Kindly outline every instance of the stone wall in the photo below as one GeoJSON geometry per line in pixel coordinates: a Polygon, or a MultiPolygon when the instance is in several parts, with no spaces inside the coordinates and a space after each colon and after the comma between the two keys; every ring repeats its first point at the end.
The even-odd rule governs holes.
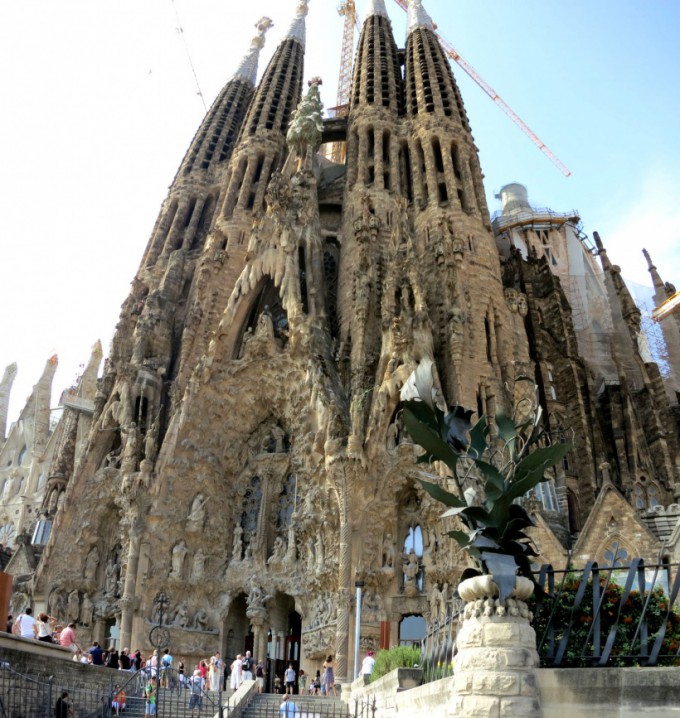
{"type": "MultiPolygon", "coordinates": [[[[677,668],[665,668],[539,669],[537,675],[541,698],[543,718],[593,718],[637,718],[642,715],[657,718],[674,718],[680,715],[680,674],[677,668]]],[[[365,687],[362,679],[352,684],[350,691],[343,691],[343,698],[353,707],[355,699],[359,701],[376,699],[376,715],[380,718],[392,718],[397,715],[412,718],[456,718],[455,703],[454,678],[450,677],[399,692],[398,670],[394,672],[365,687]]],[[[498,713],[484,713],[491,718],[499,718],[498,713]]]]}

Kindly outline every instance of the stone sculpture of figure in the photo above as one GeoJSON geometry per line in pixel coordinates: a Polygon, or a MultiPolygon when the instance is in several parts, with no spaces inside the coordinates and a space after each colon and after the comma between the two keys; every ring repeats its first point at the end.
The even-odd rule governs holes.
{"type": "Polygon", "coordinates": [[[80,621],[82,625],[89,626],[93,624],[94,607],[93,603],[88,594],[84,594],[80,616],[80,621]]]}
{"type": "Polygon", "coordinates": [[[105,593],[107,597],[115,597],[118,587],[118,582],[120,566],[113,558],[106,567],[106,574],[105,593]]]}
{"type": "Polygon", "coordinates": [[[208,630],[208,614],[206,610],[200,608],[197,612],[194,618],[193,627],[195,630],[206,631],[208,630]]]}
{"type": "Polygon", "coordinates": [[[189,624],[189,618],[188,607],[187,603],[183,600],[178,606],[173,619],[172,624],[181,628],[186,628],[189,624]]]}
{"type": "Polygon", "coordinates": [[[80,600],[79,595],[77,590],[73,590],[68,596],[67,609],[67,617],[69,620],[69,622],[77,622],[80,615],[80,600]]]}
{"type": "Polygon", "coordinates": [[[93,547],[88,554],[85,562],[84,577],[87,580],[94,580],[99,563],[99,552],[97,546],[93,546],[93,547]]]}
{"type": "Polygon", "coordinates": [[[236,524],[234,531],[232,559],[234,561],[241,561],[243,549],[243,530],[240,524],[236,524]]]}
{"type": "Polygon", "coordinates": [[[273,339],[275,335],[273,321],[269,312],[265,310],[260,314],[255,331],[255,336],[273,339]]]}
{"type": "Polygon", "coordinates": [[[395,553],[391,533],[386,533],[383,544],[383,569],[388,571],[393,569],[394,565],[394,557],[395,553]]]}
{"type": "Polygon", "coordinates": [[[191,580],[194,582],[199,582],[203,579],[206,557],[202,549],[200,547],[193,557],[191,573],[191,580]]]}
{"type": "Polygon", "coordinates": [[[193,524],[201,526],[205,519],[205,506],[206,500],[203,495],[200,493],[194,497],[190,511],[187,517],[187,521],[193,524]]]}
{"type": "Polygon", "coordinates": [[[306,547],[307,549],[307,572],[312,573],[315,563],[315,556],[314,543],[311,537],[307,539],[306,547]]]}
{"type": "Polygon", "coordinates": [[[157,456],[157,444],[159,433],[159,419],[157,416],[146,435],[145,442],[145,458],[147,461],[154,462],[157,456]]]}
{"type": "Polygon", "coordinates": [[[411,548],[408,554],[404,553],[403,560],[404,565],[403,569],[405,585],[411,585],[415,586],[416,580],[420,569],[419,560],[413,548],[411,548]]]}
{"type": "Polygon", "coordinates": [[[429,597],[430,609],[430,621],[433,622],[440,620],[440,617],[446,612],[442,608],[442,604],[445,604],[445,599],[443,593],[439,588],[437,584],[435,584],[432,589],[429,597]]]}
{"type": "Polygon", "coordinates": [[[184,563],[187,552],[187,548],[184,540],[182,540],[175,545],[172,551],[172,566],[170,574],[170,577],[175,578],[183,578],[184,563]]]}
{"type": "Polygon", "coordinates": [[[253,584],[247,599],[247,605],[249,610],[256,610],[264,608],[264,604],[265,598],[264,593],[261,587],[257,584],[253,584]]]}
{"type": "Polygon", "coordinates": [[[269,564],[274,563],[278,563],[282,562],[285,557],[286,551],[286,546],[285,542],[281,536],[278,536],[275,541],[272,554],[267,563],[269,564]]]}

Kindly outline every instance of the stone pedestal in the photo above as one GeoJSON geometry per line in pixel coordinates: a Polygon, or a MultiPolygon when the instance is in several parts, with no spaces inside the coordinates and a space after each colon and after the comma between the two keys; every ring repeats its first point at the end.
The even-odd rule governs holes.
{"type": "Polygon", "coordinates": [[[497,588],[487,576],[464,581],[458,589],[462,598],[467,601],[457,637],[458,654],[454,657],[455,715],[460,718],[541,718],[540,696],[535,671],[539,665],[535,633],[529,622],[532,617],[524,600],[532,594],[533,584],[526,579],[518,579],[518,585],[512,597],[503,602],[499,601],[497,588]],[[473,586],[464,586],[476,581],[473,586]]]}

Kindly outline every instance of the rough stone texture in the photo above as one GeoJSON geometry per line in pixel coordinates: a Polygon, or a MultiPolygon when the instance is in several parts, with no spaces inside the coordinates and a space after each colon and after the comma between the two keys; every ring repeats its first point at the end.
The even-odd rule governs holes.
{"type": "MultiPolygon", "coordinates": [[[[583,530],[591,553],[604,551],[605,498],[587,517],[597,495],[608,496],[608,478],[629,506],[635,485],[655,486],[661,502],[670,503],[678,477],[678,444],[661,378],[636,352],[636,314],[617,273],[607,265],[607,302],[616,308],[615,380],[604,384],[581,351],[571,306],[546,257],[508,250],[507,257],[492,231],[478,156],[457,84],[433,32],[420,25],[407,38],[404,74],[388,18],[370,15],[360,38],[347,131],[347,165],[331,165],[303,143],[290,150],[285,135],[302,91],[304,49],[295,36],[282,40],[256,89],[241,77],[229,81],[201,125],[170,189],[122,313],[94,402],[94,415],[78,461],[65,441],[54,476],[57,503],[54,530],[23,597],[59,616],[77,612],[82,639],[106,641],[120,628],[120,643],[149,650],[149,631],[158,617],[152,600],[160,589],[168,593],[174,652],[201,658],[219,648],[228,659],[251,643],[256,656],[265,655],[269,630],[281,653],[292,636],[299,639],[303,669],[313,672],[327,653],[336,654],[336,677],[351,675],[354,580],[365,579],[360,649],[377,648],[386,621],[394,642],[404,615],[431,615],[442,608],[430,602],[435,586],[447,602],[466,561],[445,533],[454,525],[440,521],[441,508],[419,490],[413,448],[399,421],[399,389],[421,360],[433,361],[436,385],[445,399],[494,416],[532,394],[522,376],[536,377],[549,429],[576,442],[567,466],[558,467],[548,494],[528,500],[540,519],[541,558],[562,565],[567,538],[583,530]],[[422,531],[423,555],[408,558],[407,539],[422,531]]],[[[516,647],[494,654],[485,638],[485,650],[503,672],[529,659],[516,647]]],[[[633,519],[615,537],[632,541],[633,519]]]]}
{"type": "MultiPolygon", "coordinates": [[[[528,619],[521,616],[477,616],[465,617],[460,626],[457,639],[458,652],[454,656],[454,686],[456,695],[457,717],[462,718],[473,718],[484,715],[494,715],[500,718],[513,715],[531,718],[541,718],[540,699],[535,673],[539,664],[534,630],[529,624],[528,619]]],[[[468,616],[471,603],[467,603],[465,616],[468,616]]],[[[503,605],[503,614],[511,607],[503,605]]],[[[512,602],[512,609],[522,602],[512,602]]]]}

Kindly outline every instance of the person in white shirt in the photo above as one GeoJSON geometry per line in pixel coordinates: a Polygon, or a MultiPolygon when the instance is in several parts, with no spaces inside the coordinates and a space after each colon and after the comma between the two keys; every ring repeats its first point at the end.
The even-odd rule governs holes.
{"type": "Polygon", "coordinates": [[[375,662],[374,653],[372,650],[369,650],[362,663],[361,670],[365,682],[367,683],[373,670],[375,662]]]}
{"type": "Polygon", "coordinates": [[[18,616],[15,622],[14,631],[15,635],[18,635],[23,638],[35,639],[37,630],[36,627],[36,621],[32,614],[32,610],[29,606],[24,613],[18,616]]]}

